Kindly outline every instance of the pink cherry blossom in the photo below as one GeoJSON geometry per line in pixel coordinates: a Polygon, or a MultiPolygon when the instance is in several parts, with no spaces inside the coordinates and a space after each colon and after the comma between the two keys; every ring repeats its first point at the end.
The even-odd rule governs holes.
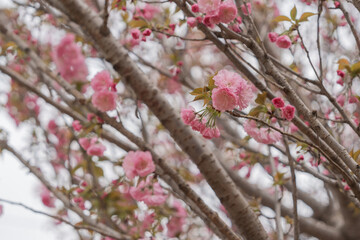
{"type": "Polygon", "coordinates": [[[280,140],[282,135],[278,132],[269,128],[265,127],[259,127],[257,126],[255,121],[253,120],[248,120],[243,124],[244,129],[250,137],[251,136],[255,140],[260,143],[268,144],[272,144],[280,140]]]}
{"type": "Polygon", "coordinates": [[[220,88],[229,88],[229,89],[237,94],[238,94],[238,90],[243,81],[245,81],[240,75],[234,72],[223,69],[224,70],[220,70],[213,78],[216,86],[220,88]]]}
{"type": "Polygon", "coordinates": [[[196,116],[195,113],[194,108],[190,107],[188,109],[184,109],[184,107],[181,111],[181,117],[183,121],[185,124],[190,125],[193,120],[194,120],[196,116]]]}
{"type": "Polygon", "coordinates": [[[294,133],[298,131],[299,130],[297,126],[292,123],[290,125],[290,133],[294,133]]]}
{"type": "Polygon", "coordinates": [[[56,134],[58,127],[55,121],[56,120],[50,120],[48,124],[48,129],[50,133],[55,134],[56,134]]]}
{"type": "Polygon", "coordinates": [[[225,23],[229,23],[233,21],[237,15],[237,9],[235,4],[233,0],[226,0],[222,2],[220,6],[218,15],[220,19],[220,22],[225,23]]]}
{"type": "Polygon", "coordinates": [[[289,121],[290,121],[294,118],[295,112],[295,107],[291,105],[288,105],[286,106],[282,108],[281,107],[282,112],[282,116],[289,121]]]}
{"type": "Polygon", "coordinates": [[[251,4],[250,3],[246,3],[246,6],[244,5],[241,6],[241,9],[244,14],[244,15],[248,15],[251,14],[252,10],[251,8],[251,4]]]}
{"type": "Polygon", "coordinates": [[[55,199],[51,196],[51,192],[44,186],[43,185],[40,196],[41,198],[42,203],[46,206],[50,208],[54,208],[55,206],[55,199]]]}
{"type": "Polygon", "coordinates": [[[150,190],[147,188],[146,183],[143,179],[136,187],[130,187],[130,188],[129,192],[132,198],[138,201],[142,201],[146,196],[150,194],[150,190]]]}
{"type": "Polygon", "coordinates": [[[161,186],[158,182],[155,182],[152,187],[152,194],[143,199],[144,203],[148,205],[149,206],[157,206],[161,205],[166,201],[167,197],[164,192],[161,186]]]}
{"type": "Polygon", "coordinates": [[[350,96],[348,101],[349,101],[350,104],[359,102],[358,98],[354,96],[350,96]]]}
{"type": "MultiPolygon", "coordinates": [[[[87,138],[80,138],[79,141],[80,146],[85,150],[87,150],[90,146],[92,141],[94,141],[94,140],[87,138]]],[[[95,143],[97,141],[96,137],[95,139],[95,143]]]]}
{"type": "Polygon", "coordinates": [[[341,106],[344,106],[345,101],[345,97],[344,94],[340,94],[336,99],[337,103],[341,106]]]}
{"type": "Polygon", "coordinates": [[[198,4],[193,4],[191,7],[192,12],[196,13],[199,12],[199,8],[198,4]]]}
{"type": "Polygon", "coordinates": [[[187,24],[190,26],[188,27],[195,28],[193,27],[197,26],[197,19],[194,17],[188,17],[187,20],[187,24]]]}
{"type": "Polygon", "coordinates": [[[99,143],[94,143],[89,146],[87,150],[87,154],[91,156],[103,156],[103,154],[106,149],[106,148],[103,144],[99,143]]]}
{"type": "Polygon", "coordinates": [[[277,108],[281,108],[285,106],[285,102],[284,101],[281,97],[276,97],[278,98],[274,98],[273,97],[272,102],[276,109],[277,108]]]}
{"type": "Polygon", "coordinates": [[[116,109],[116,99],[117,95],[115,92],[107,91],[102,91],[98,92],[95,92],[92,97],[92,104],[99,110],[103,112],[104,112],[116,109]]]}
{"type": "Polygon", "coordinates": [[[131,32],[131,36],[134,38],[132,39],[139,39],[139,38],[141,34],[140,30],[136,28],[135,29],[131,29],[130,34],[131,32]]]}
{"type": "Polygon", "coordinates": [[[113,83],[113,81],[108,71],[107,70],[103,70],[95,75],[91,82],[91,86],[93,89],[93,90],[97,92],[105,90],[109,90],[113,83]]]}
{"type": "Polygon", "coordinates": [[[236,95],[228,88],[214,88],[212,91],[212,98],[213,106],[216,110],[221,111],[233,110],[237,104],[238,100],[236,95]]]}
{"type": "Polygon", "coordinates": [[[214,28],[213,20],[212,19],[212,15],[207,15],[203,18],[203,22],[202,23],[208,27],[210,28],[214,28]]]}
{"type": "Polygon", "coordinates": [[[249,104],[253,96],[252,88],[251,85],[238,74],[237,73],[226,70],[220,70],[217,75],[213,77],[215,84],[218,88],[227,88],[231,90],[232,92],[236,94],[237,99],[237,103],[236,103],[239,107],[240,110],[246,108],[249,104]]]}
{"type": "Polygon", "coordinates": [[[152,159],[151,153],[147,151],[146,152],[140,151],[130,151],[126,156],[124,159],[123,163],[123,167],[126,174],[127,178],[132,179],[136,176],[144,177],[155,171],[155,166],[152,159]]]}
{"type": "Polygon", "coordinates": [[[138,201],[142,201],[149,206],[157,206],[161,205],[166,201],[167,197],[164,192],[162,188],[158,182],[152,183],[152,176],[148,176],[144,182],[144,180],[140,182],[137,186],[138,187],[131,187],[130,190],[130,194],[134,199],[138,201]]]}
{"type": "Polygon", "coordinates": [[[279,37],[278,37],[276,41],[276,45],[281,48],[287,49],[290,48],[291,44],[292,44],[290,39],[287,35],[283,35],[279,37]]]}
{"type": "Polygon", "coordinates": [[[218,128],[217,127],[211,128],[205,127],[207,128],[205,128],[200,132],[204,138],[209,139],[216,138],[220,137],[220,132],[218,128]]]}
{"type": "Polygon", "coordinates": [[[75,43],[75,36],[72,34],[67,34],[61,41],[53,50],[52,54],[52,58],[58,70],[63,78],[67,81],[71,83],[76,81],[77,82],[85,82],[88,74],[88,70],[86,65],[84,56],[82,55],[80,47],[75,43]]]}
{"type": "Polygon", "coordinates": [[[174,207],[176,211],[172,216],[167,225],[168,230],[167,235],[170,238],[176,237],[177,234],[181,233],[182,230],[185,223],[185,218],[186,220],[187,214],[186,209],[182,206],[180,202],[176,200],[175,202],[174,200],[173,207],[174,207]]]}
{"type": "Polygon", "coordinates": [[[221,1],[219,0],[199,0],[198,2],[199,10],[203,13],[204,13],[212,15],[216,15],[219,9],[221,1]]]}
{"type": "Polygon", "coordinates": [[[246,80],[242,79],[240,82],[240,86],[237,91],[238,93],[238,103],[237,103],[239,110],[245,109],[249,104],[253,97],[252,85],[247,82],[246,80]]]}
{"type": "Polygon", "coordinates": [[[301,155],[295,160],[298,162],[302,161],[303,159],[304,161],[304,157],[305,156],[301,155]]]}
{"type": "Polygon", "coordinates": [[[196,118],[192,121],[191,120],[190,126],[191,126],[193,130],[198,131],[200,132],[206,128],[206,119],[203,118],[201,122],[200,119],[196,118]]]}
{"type": "Polygon", "coordinates": [[[276,42],[277,38],[278,38],[278,34],[274,32],[270,32],[268,35],[269,40],[272,42],[276,42]]]}
{"type": "Polygon", "coordinates": [[[152,32],[149,28],[145,29],[143,32],[143,36],[150,36],[152,32]]]}
{"type": "Polygon", "coordinates": [[[75,120],[74,120],[72,124],[73,129],[76,131],[81,131],[82,127],[81,123],[79,122],[81,121],[75,120]]]}
{"type": "Polygon", "coordinates": [[[137,15],[142,17],[149,21],[153,19],[158,12],[159,14],[161,10],[159,9],[160,8],[151,4],[145,4],[145,6],[141,8],[137,7],[136,9],[137,13],[137,15]]]}
{"type": "Polygon", "coordinates": [[[0,205],[0,216],[4,215],[3,214],[3,205],[0,205]]]}
{"type": "Polygon", "coordinates": [[[341,77],[342,78],[346,77],[345,76],[345,73],[341,70],[337,70],[337,75],[341,77]]]}
{"type": "Polygon", "coordinates": [[[344,82],[342,78],[339,78],[336,83],[342,86],[344,85],[344,82]]]}

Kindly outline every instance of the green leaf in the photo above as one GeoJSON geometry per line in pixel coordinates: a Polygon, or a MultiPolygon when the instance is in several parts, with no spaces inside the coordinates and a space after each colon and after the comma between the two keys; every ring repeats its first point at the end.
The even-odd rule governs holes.
{"type": "Polygon", "coordinates": [[[248,115],[251,116],[257,117],[259,114],[263,112],[264,113],[265,113],[269,110],[265,107],[267,106],[261,105],[259,105],[257,106],[250,111],[248,115]]]}
{"type": "Polygon", "coordinates": [[[94,174],[96,177],[103,177],[104,175],[103,169],[101,167],[97,166],[94,164],[94,170],[93,168],[94,174]]]}
{"type": "Polygon", "coordinates": [[[260,105],[264,105],[266,100],[266,96],[267,94],[264,90],[264,92],[258,94],[256,99],[255,100],[256,103],[260,105]]]}
{"type": "Polygon", "coordinates": [[[299,20],[299,22],[303,22],[308,21],[308,18],[314,15],[318,15],[316,13],[306,12],[302,14],[299,20]]]}
{"type": "Polygon", "coordinates": [[[146,27],[147,26],[147,22],[146,22],[143,20],[133,20],[129,22],[129,26],[132,28],[142,27],[146,27]]]}
{"type": "Polygon", "coordinates": [[[360,73],[360,61],[358,62],[357,62],[351,65],[351,67],[350,67],[352,75],[355,76],[360,73]]]}
{"type": "Polygon", "coordinates": [[[285,16],[281,15],[279,16],[278,16],[272,20],[275,22],[278,22],[287,21],[291,22],[291,19],[285,16]]]}
{"type": "Polygon", "coordinates": [[[210,76],[208,84],[208,89],[209,87],[210,91],[216,87],[215,84],[215,82],[212,76],[211,78],[210,76]]]}
{"type": "Polygon", "coordinates": [[[360,153],[360,150],[358,150],[352,155],[354,156],[352,156],[355,161],[357,161],[357,159],[360,153]]]}
{"type": "Polygon", "coordinates": [[[349,62],[347,59],[343,58],[342,58],[340,59],[339,59],[337,63],[339,64],[339,65],[338,69],[341,70],[342,70],[351,64],[349,62]]]}
{"type": "Polygon", "coordinates": [[[296,20],[297,10],[296,6],[294,4],[294,6],[291,11],[290,14],[291,19],[295,21],[296,20]]]}
{"type": "Polygon", "coordinates": [[[206,98],[206,95],[202,94],[201,95],[197,95],[194,99],[193,101],[196,101],[201,100],[206,98]]]}
{"type": "Polygon", "coordinates": [[[204,93],[204,88],[203,87],[201,88],[197,88],[195,89],[191,92],[189,93],[192,95],[199,95],[204,93]]]}
{"type": "Polygon", "coordinates": [[[282,185],[287,181],[289,180],[286,178],[284,178],[285,173],[277,172],[276,173],[274,177],[274,181],[273,185],[275,186],[278,185],[282,185]]]}

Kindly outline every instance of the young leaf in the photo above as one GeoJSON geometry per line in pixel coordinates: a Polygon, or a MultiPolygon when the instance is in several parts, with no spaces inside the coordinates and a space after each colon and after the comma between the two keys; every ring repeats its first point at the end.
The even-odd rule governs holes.
{"type": "Polygon", "coordinates": [[[204,93],[204,88],[200,87],[202,88],[197,88],[195,89],[191,92],[189,93],[192,95],[199,95],[204,93]]]}
{"type": "Polygon", "coordinates": [[[339,64],[339,65],[338,69],[341,70],[343,70],[345,68],[347,68],[345,67],[350,65],[350,64],[348,60],[344,58],[340,58],[342,59],[339,59],[337,63],[339,64]]]}
{"type": "Polygon", "coordinates": [[[357,62],[351,65],[351,72],[353,76],[355,76],[360,73],[360,62],[357,62]]]}
{"type": "Polygon", "coordinates": [[[256,103],[260,105],[264,105],[266,100],[266,96],[267,94],[264,90],[264,92],[258,94],[256,99],[255,100],[256,103]]]}
{"type": "Polygon", "coordinates": [[[267,111],[267,110],[266,106],[262,105],[259,105],[257,106],[250,111],[248,115],[251,116],[257,117],[259,114],[263,112],[264,113],[268,112],[267,111]]]}
{"type": "Polygon", "coordinates": [[[294,4],[294,6],[291,11],[290,14],[291,19],[295,21],[296,20],[297,10],[296,6],[294,4]]]}
{"type": "Polygon", "coordinates": [[[316,13],[306,12],[302,14],[299,20],[299,22],[303,22],[308,21],[308,18],[314,15],[316,15],[316,13]]]}
{"type": "Polygon", "coordinates": [[[278,22],[287,21],[291,22],[291,19],[285,16],[281,15],[282,16],[278,16],[272,20],[275,22],[278,22]]]}

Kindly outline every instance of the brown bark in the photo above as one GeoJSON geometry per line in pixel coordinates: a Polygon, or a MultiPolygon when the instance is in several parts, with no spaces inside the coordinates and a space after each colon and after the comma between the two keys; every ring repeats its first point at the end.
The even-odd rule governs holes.
{"type": "MultiPolygon", "coordinates": [[[[187,153],[198,167],[222,203],[229,212],[234,224],[237,226],[246,239],[268,239],[267,234],[256,216],[240,192],[219,163],[212,153],[209,147],[202,143],[195,137],[193,133],[181,120],[178,114],[173,111],[171,106],[155,87],[151,85],[144,74],[129,57],[127,52],[110,33],[108,36],[101,34],[100,29],[102,25],[102,19],[86,6],[82,1],[64,0],[62,3],[68,16],[76,23],[92,38],[98,49],[113,66],[116,71],[123,77],[125,81],[134,91],[137,95],[150,109],[159,119],[164,126],[183,150],[187,153]]],[[[47,0],[52,5],[59,3],[53,0],[47,0]]]]}

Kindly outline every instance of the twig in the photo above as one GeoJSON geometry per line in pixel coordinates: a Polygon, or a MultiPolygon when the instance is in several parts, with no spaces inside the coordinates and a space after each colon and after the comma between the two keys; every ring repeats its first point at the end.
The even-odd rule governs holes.
{"type": "Polygon", "coordinates": [[[286,150],[286,153],[288,158],[291,174],[292,187],[293,187],[292,191],[293,205],[293,209],[294,227],[294,240],[299,240],[299,224],[297,206],[297,193],[296,178],[294,166],[294,160],[291,155],[290,152],[287,136],[283,136],[283,139],[286,150]]]}
{"type": "Polygon", "coordinates": [[[352,33],[355,39],[355,41],[357,45],[358,51],[360,51],[360,40],[354,25],[353,22],[352,22],[348,12],[345,9],[343,5],[340,0],[338,1],[339,3],[339,7],[343,13],[347,22],[349,25],[352,33]]]}

